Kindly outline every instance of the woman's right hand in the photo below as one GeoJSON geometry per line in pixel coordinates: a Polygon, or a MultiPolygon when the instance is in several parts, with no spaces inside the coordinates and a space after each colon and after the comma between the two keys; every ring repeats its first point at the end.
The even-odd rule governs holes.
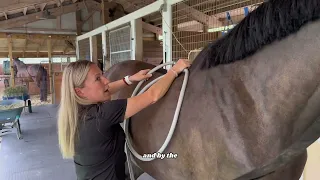
{"type": "Polygon", "coordinates": [[[191,64],[189,60],[185,59],[179,59],[176,64],[172,67],[172,71],[173,70],[179,74],[180,73],[185,69],[189,67],[190,67],[191,64]]]}

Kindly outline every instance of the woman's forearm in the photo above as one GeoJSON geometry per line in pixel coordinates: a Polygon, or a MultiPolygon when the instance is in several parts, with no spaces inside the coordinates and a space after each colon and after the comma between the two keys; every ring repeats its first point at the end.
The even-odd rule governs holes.
{"type": "Polygon", "coordinates": [[[175,73],[171,70],[169,70],[162,78],[148,89],[147,92],[150,93],[154,100],[153,102],[155,102],[162,98],[167,92],[170,87],[172,83],[176,77],[175,73]]]}
{"type": "MultiPolygon", "coordinates": [[[[163,97],[166,93],[174,80],[176,78],[176,74],[171,70],[169,70],[160,80],[153,85],[147,90],[152,96],[155,100],[156,101],[163,97]]],[[[121,89],[127,87],[127,85],[122,79],[120,80],[109,83],[109,92],[112,94],[117,92],[121,89]]]]}
{"type": "Polygon", "coordinates": [[[123,80],[122,79],[120,80],[109,83],[109,92],[112,94],[117,92],[121,89],[127,87],[127,86],[123,80]]]}

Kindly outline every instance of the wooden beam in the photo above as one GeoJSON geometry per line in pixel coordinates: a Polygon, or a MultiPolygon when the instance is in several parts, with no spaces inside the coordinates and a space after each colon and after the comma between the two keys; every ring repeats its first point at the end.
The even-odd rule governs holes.
{"type": "Polygon", "coordinates": [[[25,57],[25,52],[27,49],[28,43],[28,39],[25,39],[25,43],[23,49],[23,57],[25,57]]]}
{"type": "Polygon", "coordinates": [[[6,13],[7,12],[3,12],[4,15],[7,21],[8,17],[6,13]]]}
{"type": "MultiPolygon", "coordinates": [[[[100,4],[92,0],[87,0],[85,4],[83,0],[83,2],[76,3],[69,5],[63,6],[56,8],[48,9],[49,12],[54,16],[61,16],[61,15],[69,13],[78,11],[87,7],[90,9],[97,11],[100,11],[100,4]]],[[[0,29],[10,29],[10,28],[22,26],[26,24],[40,20],[39,17],[41,17],[43,12],[39,12],[35,13],[6,20],[2,21],[0,21],[0,29]]]]}
{"type": "Polygon", "coordinates": [[[63,3],[59,0],[56,0],[56,4],[59,8],[62,4],[63,3]]]}
{"type": "MultiPolygon", "coordinates": [[[[43,3],[39,5],[41,10],[42,11],[43,11],[47,4],[48,3],[43,3]]],[[[35,9],[36,9],[36,8],[35,7],[35,9]]]]}
{"type": "MultiPolygon", "coordinates": [[[[91,16],[88,21],[89,27],[89,31],[93,30],[94,28],[94,26],[93,17],[91,16]]],[[[90,10],[90,8],[88,12],[90,15],[93,11],[94,10],[90,10]]],[[[83,25],[83,24],[82,23],[82,25],[83,25]]]]}
{"type": "Polygon", "coordinates": [[[29,34],[31,35],[23,34],[16,34],[4,33],[0,33],[0,39],[7,39],[8,35],[9,36],[13,39],[48,39],[50,37],[51,39],[68,40],[75,40],[76,38],[76,36],[74,35],[56,35],[34,34],[29,34]]]}
{"type": "Polygon", "coordinates": [[[37,57],[39,53],[40,52],[40,48],[44,46],[43,45],[46,41],[47,40],[42,40],[41,43],[38,44],[37,53],[37,57]]]}
{"type": "Polygon", "coordinates": [[[222,26],[222,23],[214,16],[209,16],[187,5],[183,3],[178,3],[177,8],[182,11],[186,14],[191,17],[195,20],[210,27],[213,27],[214,25],[220,27],[218,26],[222,26]]]}
{"type": "MultiPolygon", "coordinates": [[[[39,50],[40,51],[38,51],[37,47],[38,46],[34,47],[35,45],[33,42],[32,44],[32,47],[31,47],[30,48],[25,50],[24,47],[20,46],[22,47],[13,47],[13,53],[20,52],[18,53],[23,53],[23,51],[27,52],[39,52],[40,55],[41,52],[46,52],[47,54],[47,49],[45,45],[46,44],[42,44],[42,45],[39,50]]],[[[54,51],[52,49],[52,53],[55,52],[63,52],[63,48],[64,50],[65,45],[61,44],[62,45],[57,45],[54,51]]],[[[6,57],[8,57],[8,47],[0,47],[0,52],[5,52],[7,53],[6,57]]],[[[46,43],[46,40],[44,40],[44,43],[46,43]]],[[[41,43],[42,42],[38,43],[41,44],[41,43]]],[[[31,44],[30,42],[29,44],[31,46],[30,44],[31,44]]],[[[75,51],[74,49],[73,51],[75,51]]]]}
{"type": "Polygon", "coordinates": [[[143,29],[144,29],[159,35],[162,35],[162,28],[157,27],[145,22],[142,22],[143,29]]]}
{"type": "Polygon", "coordinates": [[[27,13],[28,7],[25,7],[23,11],[23,14],[26,15],[27,15],[27,13]]]}
{"type": "Polygon", "coordinates": [[[135,11],[139,9],[140,9],[140,7],[136,5],[135,4],[130,2],[127,0],[121,0],[121,3],[120,0],[118,0],[119,4],[120,2],[121,4],[124,8],[125,9],[130,13],[135,11]]]}
{"type": "Polygon", "coordinates": [[[92,16],[93,16],[96,11],[89,11],[89,13],[84,19],[80,21],[81,25],[81,29],[85,23],[89,20],[93,20],[92,16]]]}
{"type": "Polygon", "coordinates": [[[81,35],[82,35],[82,27],[83,25],[81,21],[81,11],[76,11],[76,31],[78,36],[81,35]]]}
{"type": "Polygon", "coordinates": [[[66,40],[64,41],[67,46],[73,50],[76,50],[76,47],[74,45],[75,41],[72,42],[68,40],[66,40]]]}
{"type": "Polygon", "coordinates": [[[61,29],[57,30],[56,28],[52,29],[50,28],[13,28],[9,29],[5,29],[7,30],[1,29],[0,28],[0,33],[4,33],[17,34],[39,34],[54,35],[52,34],[59,35],[76,35],[76,31],[72,29],[61,29]]]}
{"type": "Polygon", "coordinates": [[[91,53],[92,57],[91,55],[91,61],[97,64],[98,64],[98,45],[97,36],[92,36],[92,41],[91,46],[92,44],[91,51],[92,51],[91,53]]]}
{"type": "Polygon", "coordinates": [[[142,60],[143,58],[143,29],[142,20],[140,17],[139,19],[133,20],[131,22],[131,28],[132,28],[131,32],[131,36],[134,43],[132,49],[131,59],[134,60],[142,60]]]}
{"type": "Polygon", "coordinates": [[[66,54],[68,49],[70,48],[66,45],[63,51],[63,54],[66,54]]]}
{"type": "Polygon", "coordinates": [[[56,23],[56,29],[59,30],[61,29],[61,16],[57,16],[56,23]]]}
{"type": "Polygon", "coordinates": [[[12,51],[13,47],[12,38],[10,37],[8,37],[8,47],[9,51],[10,65],[11,79],[10,77],[11,85],[12,86],[14,87],[15,86],[14,75],[14,71],[13,67],[14,65],[13,60],[13,56],[12,51]]]}
{"type": "MultiPolygon", "coordinates": [[[[24,54],[24,58],[37,58],[39,57],[48,58],[48,52],[39,52],[39,54],[36,53],[38,52],[25,52],[24,54]]],[[[62,52],[56,52],[52,53],[52,57],[57,57],[67,55],[73,57],[74,57],[76,56],[75,52],[70,52],[70,47],[68,53],[69,54],[65,54],[61,51],[62,52]]],[[[12,56],[15,57],[23,57],[23,53],[22,51],[20,52],[12,52],[12,56]]],[[[0,58],[8,58],[8,51],[6,52],[0,52],[0,58]]]]}
{"type": "Polygon", "coordinates": [[[52,46],[52,51],[53,53],[59,40],[51,40],[53,41],[52,46]]]}
{"type": "Polygon", "coordinates": [[[110,13],[109,10],[111,6],[114,6],[114,3],[109,2],[111,1],[108,2],[108,0],[102,0],[101,5],[101,13],[102,11],[101,16],[102,24],[106,24],[110,22],[111,20],[110,16],[109,18],[110,13]]]}
{"type": "Polygon", "coordinates": [[[53,80],[52,76],[53,78],[52,67],[52,45],[50,37],[49,39],[47,39],[48,56],[49,62],[49,69],[48,73],[49,75],[50,89],[50,93],[54,92],[52,91],[53,89],[53,80]]]}

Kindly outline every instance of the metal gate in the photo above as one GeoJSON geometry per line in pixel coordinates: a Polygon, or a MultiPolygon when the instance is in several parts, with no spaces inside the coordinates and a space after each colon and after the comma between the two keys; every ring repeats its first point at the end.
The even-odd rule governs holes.
{"type": "Polygon", "coordinates": [[[112,66],[120,62],[127,60],[131,60],[131,28],[130,26],[126,26],[109,32],[109,38],[110,58],[110,62],[111,66],[112,66]]]}
{"type": "Polygon", "coordinates": [[[90,53],[90,42],[89,38],[88,38],[78,41],[79,45],[78,50],[79,48],[79,59],[84,60],[89,60],[89,61],[91,60],[90,53]]]}
{"type": "Polygon", "coordinates": [[[184,0],[178,3],[177,3],[172,6],[172,21],[173,33],[184,48],[173,38],[172,53],[173,62],[181,58],[189,58],[193,61],[198,53],[198,49],[202,49],[209,43],[219,38],[227,33],[249,13],[260,5],[265,0],[184,0]]]}

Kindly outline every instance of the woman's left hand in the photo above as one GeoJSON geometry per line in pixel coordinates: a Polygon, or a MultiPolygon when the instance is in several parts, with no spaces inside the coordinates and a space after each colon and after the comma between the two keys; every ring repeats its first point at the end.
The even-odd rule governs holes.
{"type": "Polygon", "coordinates": [[[151,74],[146,74],[151,70],[149,69],[144,69],[146,70],[142,70],[135,74],[129,77],[129,80],[132,82],[137,82],[151,77],[153,75],[151,74]]]}

